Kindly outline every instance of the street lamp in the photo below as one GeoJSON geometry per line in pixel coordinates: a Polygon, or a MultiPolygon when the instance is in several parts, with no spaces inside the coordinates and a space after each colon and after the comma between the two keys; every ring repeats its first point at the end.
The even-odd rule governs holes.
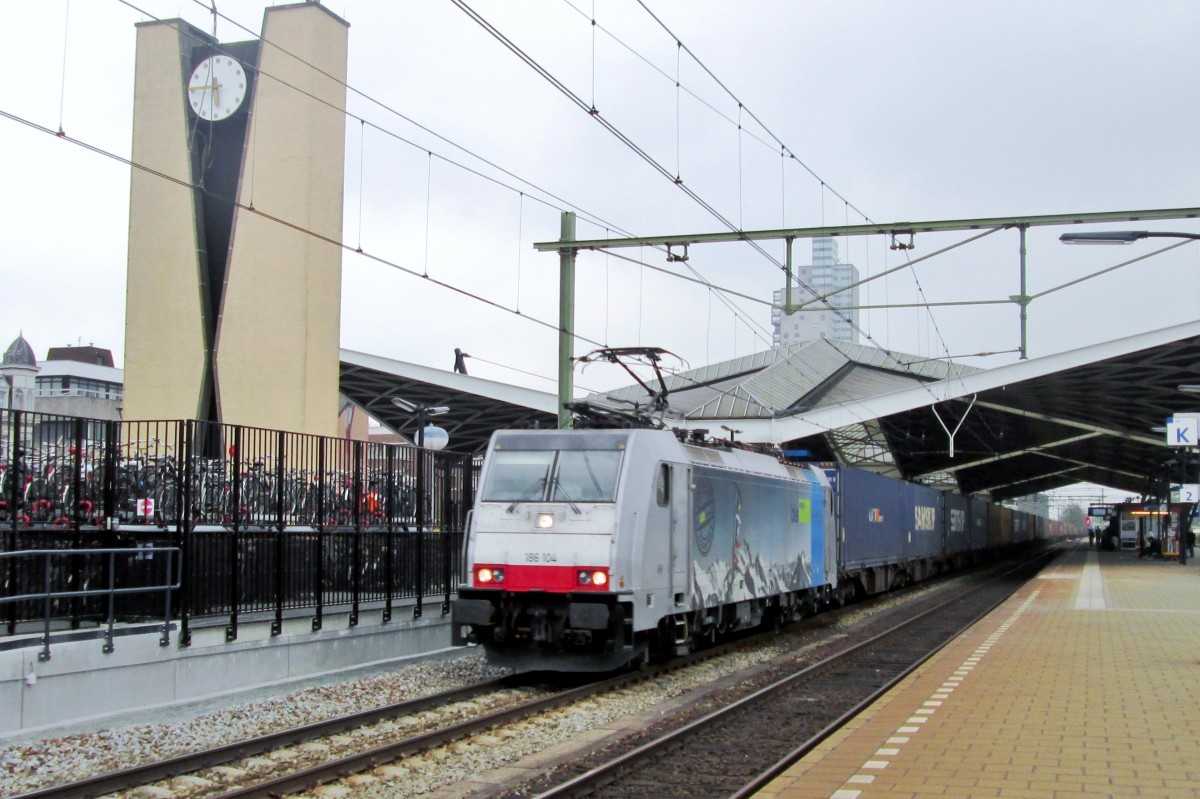
{"type": "MultiPolygon", "coordinates": [[[[416,403],[397,397],[392,397],[390,400],[393,405],[407,413],[417,415],[417,431],[416,444],[419,449],[425,449],[425,430],[427,417],[444,415],[450,411],[449,406],[428,406],[416,403]]],[[[438,437],[436,441],[431,441],[429,449],[436,451],[442,449],[447,444],[447,439],[438,437]]]]}
{"type": "Polygon", "coordinates": [[[1177,232],[1139,231],[1109,231],[1105,232],[1064,233],[1060,237],[1060,242],[1067,244],[1121,245],[1129,244],[1135,241],[1147,238],[1171,238],[1200,239],[1200,234],[1177,232]]]}
{"type": "MultiPolygon", "coordinates": [[[[416,506],[415,520],[417,529],[416,544],[417,551],[416,564],[416,577],[417,587],[413,618],[420,618],[423,614],[424,574],[424,534],[428,524],[426,517],[425,476],[425,429],[427,417],[444,415],[451,409],[446,406],[428,406],[393,396],[390,401],[394,406],[407,413],[417,415],[417,431],[416,506]]],[[[439,450],[446,445],[448,438],[440,436],[431,445],[430,449],[439,450]]]]}

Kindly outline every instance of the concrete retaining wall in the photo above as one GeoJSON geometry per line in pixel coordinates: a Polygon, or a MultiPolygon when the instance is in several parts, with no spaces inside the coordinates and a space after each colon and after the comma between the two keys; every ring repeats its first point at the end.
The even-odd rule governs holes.
{"type": "Polygon", "coordinates": [[[43,663],[37,658],[42,649],[40,636],[26,636],[27,647],[0,650],[0,737],[155,707],[199,700],[229,693],[434,653],[450,646],[450,620],[429,605],[423,618],[411,621],[399,607],[391,622],[383,626],[381,610],[361,611],[357,627],[350,629],[347,614],[325,613],[322,631],[312,632],[310,615],[285,621],[281,636],[270,637],[270,620],[241,622],[238,641],[226,643],[224,626],[192,628],[192,646],[180,648],[177,625],[172,625],[169,645],[160,647],[161,625],[136,625],[121,630],[111,654],[103,654],[104,636],[79,640],[79,633],[60,633],[51,638],[51,658],[43,663]]]}

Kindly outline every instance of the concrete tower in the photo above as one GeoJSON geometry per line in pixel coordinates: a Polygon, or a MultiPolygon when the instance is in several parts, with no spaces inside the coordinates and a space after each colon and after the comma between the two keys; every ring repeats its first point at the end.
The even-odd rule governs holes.
{"type": "Polygon", "coordinates": [[[327,241],[341,238],[348,25],[316,1],[267,8],[261,41],[222,43],[186,22],[175,20],[138,24],[130,209],[125,362],[125,419],[197,419],[329,435],[336,434],[338,409],[341,249],[327,241]]]}

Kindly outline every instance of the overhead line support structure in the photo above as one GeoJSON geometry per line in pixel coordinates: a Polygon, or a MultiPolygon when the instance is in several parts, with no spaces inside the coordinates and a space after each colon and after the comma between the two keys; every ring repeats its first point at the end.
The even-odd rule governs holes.
{"type": "Polygon", "coordinates": [[[708,243],[769,240],[831,236],[852,236],[886,234],[905,235],[927,232],[938,232],[997,228],[1030,227],[1127,221],[1200,218],[1200,208],[1186,208],[1001,217],[973,219],[830,226],[691,234],[567,241],[538,242],[533,245],[536,251],[585,250],[604,250],[648,246],[679,246],[708,243]]]}
{"type": "MultiPolygon", "coordinates": [[[[573,246],[560,246],[560,282],[558,392],[558,429],[572,428],[572,415],[565,405],[573,399],[573,368],[575,267],[578,248],[573,246]]],[[[569,211],[561,213],[560,226],[560,243],[570,245],[576,234],[576,213],[569,211]]]]}
{"type": "Polygon", "coordinates": [[[779,229],[582,240],[575,240],[575,213],[562,212],[559,241],[537,242],[533,245],[538,252],[557,251],[560,257],[559,428],[570,427],[571,419],[563,404],[572,400],[573,387],[574,281],[576,254],[581,250],[609,250],[648,246],[686,249],[689,245],[740,241],[785,240],[787,249],[784,311],[791,309],[792,247],[794,239],[828,236],[842,237],[870,235],[912,236],[918,233],[1018,228],[1020,235],[1020,294],[1008,298],[1020,306],[1021,345],[1020,359],[1027,359],[1027,308],[1033,298],[1027,292],[1026,263],[1026,232],[1031,227],[1155,220],[1200,218],[1200,207],[1020,216],[779,229]]]}

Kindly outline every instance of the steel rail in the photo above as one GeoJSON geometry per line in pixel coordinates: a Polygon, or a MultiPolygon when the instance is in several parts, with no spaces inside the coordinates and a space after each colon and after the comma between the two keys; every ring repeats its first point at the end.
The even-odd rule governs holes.
{"type": "MultiPolygon", "coordinates": [[[[709,713],[537,795],[532,799],[562,799],[590,794],[599,786],[613,782],[651,757],[677,745],[688,736],[734,713],[833,667],[857,653],[905,630],[918,622],[959,602],[966,596],[978,593],[1002,578],[1050,557],[1044,553],[992,578],[986,583],[937,605],[881,633],[810,665],[709,713]]],[[[756,791],[870,705],[921,665],[1015,593],[1015,588],[987,606],[936,647],[925,654],[787,755],[762,772],[728,799],[744,799],[756,791]]]]}
{"type": "Polygon", "coordinates": [[[501,689],[505,683],[504,678],[476,683],[428,696],[361,711],[204,750],[17,795],[10,799],[62,799],[97,796],[140,786],[263,753],[272,750],[318,739],[335,733],[477,697],[501,689]]]}
{"type": "Polygon", "coordinates": [[[735,641],[670,661],[558,692],[552,695],[379,746],[360,752],[216,795],[210,799],[255,799],[259,797],[272,799],[294,793],[468,737],[499,725],[519,720],[665,674],[745,646],[745,642],[735,641]]]}

